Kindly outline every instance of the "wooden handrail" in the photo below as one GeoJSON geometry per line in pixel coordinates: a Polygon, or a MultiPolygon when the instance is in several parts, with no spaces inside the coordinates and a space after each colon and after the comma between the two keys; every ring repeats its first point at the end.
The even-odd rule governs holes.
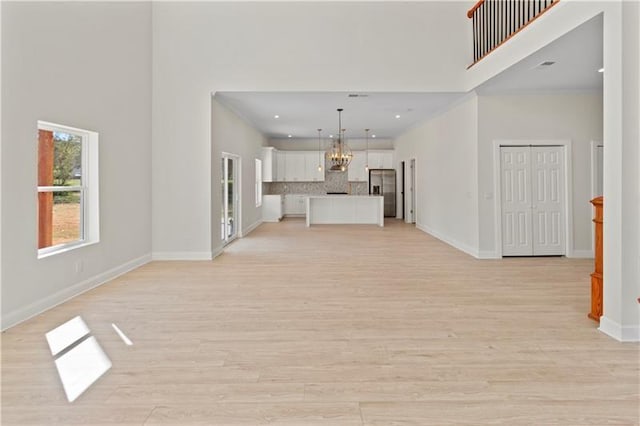
{"type": "Polygon", "coordinates": [[[468,10],[467,15],[467,16],[470,20],[472,18],[474,13],[485,1],[486,0],[478,0],[478,1],[472,8],[468,10]]]}
{"type": "Polygon", "coordinates": [[[558,0],[478,0],[472,8],[468,10],[467,17],[472,20],[473,48],[473,62],[468,69],[529,25],[561,1],[558,0]]]}

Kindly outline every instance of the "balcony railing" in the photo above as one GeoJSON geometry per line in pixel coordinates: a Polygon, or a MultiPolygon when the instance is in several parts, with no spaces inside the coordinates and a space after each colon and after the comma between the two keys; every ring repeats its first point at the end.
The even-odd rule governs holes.
{"type": "Polygon", "coordinates": [[[472,19],[473,31],[473,46],[474,64],[480,60],[559,2],[559,0],[479,0],[467,13],[468,18],[472,19]]]}

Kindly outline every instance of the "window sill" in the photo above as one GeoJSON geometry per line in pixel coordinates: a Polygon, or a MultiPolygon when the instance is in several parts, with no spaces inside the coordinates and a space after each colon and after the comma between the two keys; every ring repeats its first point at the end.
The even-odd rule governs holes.
{"type": "Polygon", "coordinates": [[[50,257],[56,255],[64,253],[77,249],[89,246],[97,243],[100,241],[84,241],[80,242],[67,244],[57,246],[53,246],[45,249],[39,249],[37,259],[42,259],[50,257]]]}

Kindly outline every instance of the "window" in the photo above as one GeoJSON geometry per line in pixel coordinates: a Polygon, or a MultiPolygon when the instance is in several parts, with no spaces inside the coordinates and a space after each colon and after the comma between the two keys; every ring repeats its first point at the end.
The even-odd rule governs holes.
{"type": "Polygon", "coordinates": [[[38,130],[38,257],[43,257],[77,247],[97,242],[99,238],[98,213],[98,135],[94,132],[38,121],[38,130]]]}
{"type": "Polygon", "coordinates": [[[255,197],[256,207],[260,207],[262,203],[262,161],[259,159],[255,159],[255,197]]]}

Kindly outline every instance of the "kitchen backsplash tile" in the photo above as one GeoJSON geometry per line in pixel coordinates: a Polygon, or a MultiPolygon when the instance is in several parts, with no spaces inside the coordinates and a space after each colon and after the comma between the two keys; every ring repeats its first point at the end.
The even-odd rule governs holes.
{"type": "Polygon", "coordinates": [[[278,182],[264,183],[263,194],[304,194],[323,195],[329,192],[346,192],[353,195],[364,195],[368,194],[367,182],[348,182],[348,176],[347,172],[331,172],[325,171],[325,182],[278,182]]]}

